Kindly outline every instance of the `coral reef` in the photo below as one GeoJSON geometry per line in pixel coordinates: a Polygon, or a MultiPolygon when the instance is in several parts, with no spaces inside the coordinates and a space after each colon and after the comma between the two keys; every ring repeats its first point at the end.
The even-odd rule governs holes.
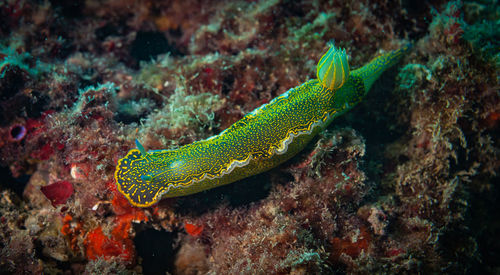
{"type": "Polygon", "coordinates": [[[410,1],[199,1],[42,1],[8,0],[0,3],[0,181],[0,269],[2,274],[260,274],[403,273],[498,273],[500,216],[496,210],[500,192],[498,187],[500,123],[498,5],[495,1],[424,1],[418,5],[410,1]],[[161,200],[158,204],[142,209],[134,207],[117,191],[113,176],[118,159],[125,155],[137,137],[148,149],[175,148],[219,133],[251,111],[299,84],[316,77],[316,64],[331,40],[346,50],[353,70],[379,54],[412,41],[414,47],[401,63],[383,75],[360,105],[336,120],[302,152],[276,169],[226,186],[185,197],[161,200]]]}

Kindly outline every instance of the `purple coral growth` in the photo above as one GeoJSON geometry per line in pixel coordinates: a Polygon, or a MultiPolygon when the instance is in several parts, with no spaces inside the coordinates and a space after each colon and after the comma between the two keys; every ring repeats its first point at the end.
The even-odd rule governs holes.
{"type": "Polygon", "coordinates": [[[9,131],[9,140],[16,142],[18,142],[24,139],[27,133],[27,131],[24,125],[16,124],[12,126],[9,131]]]}

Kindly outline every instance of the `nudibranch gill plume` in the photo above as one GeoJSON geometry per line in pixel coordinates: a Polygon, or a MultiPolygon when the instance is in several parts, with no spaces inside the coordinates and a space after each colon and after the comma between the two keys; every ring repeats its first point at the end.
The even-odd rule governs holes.
{"type": "Polygon", "coordinates": [[[297,87],[291,89],[251,112],[219,134],[204,140],[198,141],[173,150],[160,150],[148,151],[136,140],[137,149],[130,150],[127,155],[118,161],[115,173],[117,188],[134,206],[143,207],[151,206],[164,197],[175,197],[188,195],[237,181],[243,178],[266,171],[286,161],[301,151],[312,138],[330,124],[334,118],[344,113],[360,102],[383,71],[395,64],[410,49],[409,45],[376,57],[363,67],[350,71],[346,51],[332,45],[317,64],[317,79],[310,80],[297,87]]]}

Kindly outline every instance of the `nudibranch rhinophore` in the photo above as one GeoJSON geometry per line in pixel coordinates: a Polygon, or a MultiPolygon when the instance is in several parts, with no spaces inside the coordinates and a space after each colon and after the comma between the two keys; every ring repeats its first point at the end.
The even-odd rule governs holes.
{"type": "Polygon", "coordinates": [[[396,63],[410,49],[409,45],[377,57],[364,66],[356,70],[350,71],[346,51],[330,46],[317,65],[317,79],[310,80],[297,87],[291,89],[251,112],[219,134],[173,150],[160,150],[148,151],[136,140],[137,149],[130,150],[127,155],[118,161],[115,173],[117,188],[134,206],[143,207],[151,206],[164,197],[175,197],[188,195],[234,182],[246,177],[266,171],[286,161],[301,151],[312,138],[330,124],[334,118],[344,113],[360,102],[383,71],[396,63]]]}

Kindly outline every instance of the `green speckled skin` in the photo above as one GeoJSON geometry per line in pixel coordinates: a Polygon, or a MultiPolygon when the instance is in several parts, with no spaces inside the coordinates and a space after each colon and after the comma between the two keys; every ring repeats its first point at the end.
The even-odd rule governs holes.
{"type": "Polygon", "coordinates": [[[395,63],[407,47],[378,57],[360,69],[351,72],[347,82],[338,90],[325,89],[317,80],[312,80],[292,89],[253,111],[221,133],[208,139],[196,142],[174,150],[149,151],[145,157],[136,149],[130,150],[126,156],[119,161],[116,169],[115,176],[119,191],[125,195],[134,206],[147,207],[157,202],[163,197],[174,197],[188,195],[234,182],[240,179],[266,171],[289,159],[302,150],[311,139],[334,119],[360,102],[376,78],[382,71],[395,63]]]}

